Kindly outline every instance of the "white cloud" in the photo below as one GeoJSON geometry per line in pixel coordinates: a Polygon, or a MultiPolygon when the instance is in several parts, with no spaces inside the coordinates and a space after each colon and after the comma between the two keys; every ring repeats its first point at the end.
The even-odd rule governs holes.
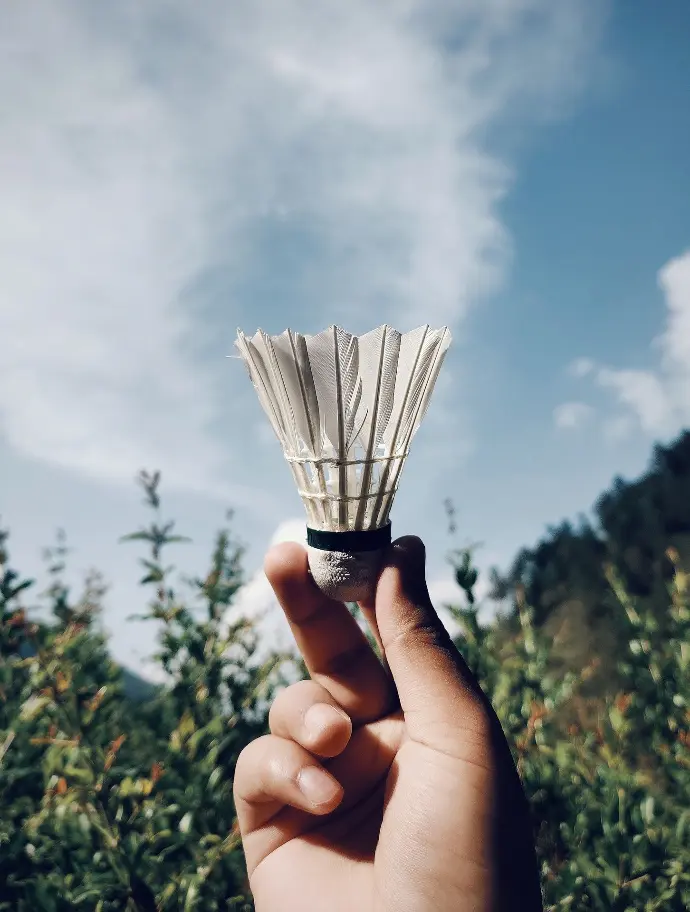
{"type": "Polygon", "coordinates": [[[590,358],[582,357],[573,361],[568,367],[568,371],[572,377],[581,378],[589,375],[595,370],[595,364],[590,358]]]}
{"type": "Polygon", "coordinates": [[[506,120],[537,118],[578,89],[599,30],[602,4],[577,0],[465,0],[405,0],[308,3],[303,0],[184,3],[180,0],[94,5],[83,0],[49,0],[30,4],[4,4],[0,12],[0,93],[4,99],[0,133],[0,339],[0,430],[20,453],[109,481],[128,480],[141,465],[161,467],[170,485],[208,490],[250,505],[252,496],[223,482],[237,468],[240,439],[229,456],[216,428],[239,420],[246,395],[226,396],[234,377],[220,356],[219,336],[228,351],[236,323],[303,321],[305,325],[343,318],[355,328],[395,314],[396,322],[461,321],[470,302],[499,282],[510,247],[496,210],[509,185],[510,168],[490,151],[489,139],[506,120]]]}
{"type": "Polygon", "coordinates": [[[433,605],[443,624],[451,635],[456,635],[460,629],[453,618],[447,606],[464,604],[464,596],[453,578],[445,575],[427,581],[429,593],[433,605]]]}
{"type": "Polygon", "coordinates": [[[433,604],[438,609],[448,604],[456,604],[460,602],[462,595],[461,591],[455,581],[450,575],[446,575],[429,580],[428,585],[429,594],[433,604]]]}
{"type": "MultiPolygon", "coordinates": [[[[271,586],[263,570],[259,569],[238,591],[229,613],[231,617],[243,617],[255,619],[260,636],[260,645],[267,650],[278,649],[287,649],[293,646],[292,636],[284,615],[278,604],[271,586]]],[[[277,527],[271,539],[269,548],[281,542],[292,541],[306,544],[306,524],[304,519],[293,518],[284,521],[277,527]]]]}
{"type": "Polygon", "coordinates": [[[635,425],[650,437],[668,438],[690,423],[690,250],[671,260],[658,273],[658,284],[665,298],[666,310],[666,325],[662,334],[652,342],[660,354],[658,367],[653,370],[592,365],[591,371],[598,385],[612,393],[620,411],[606,425],[608,439],[624,439],[635,425]]]}
{"type": "Polygon", "coordinates": [[[208,378],[184,349],[197,334],[180,301],[181,291],[202,263],[207,244],[199,199],[191,184],[176,135],[176,125],[153,88],[142,82],[135,59],[93,26],[76,4],[45,4],[42,11],[4,7],[0,15],[0,90],[5,100],[0,137],[0,275],[0,337],[4,342],[0,373],[0,422],[10,442],[28,455],[111,480],[130,479],[141,465],[164,466],[170,483],[201,487],[221,462],[219,450],[204,431],[212,416],[208,378]]]}
{"type": "Polygon", "coordinates": [[[597,372],[597,382],[603,387],[611,390],[622,405],[627,406],[636,416],[643,430],[648,434],[663,433],[673,422],[673,405],[669,398],[668,391],[663,377],[650,371],[627,369],[614,369],[602,367],[597,372]]]}
{"type": "Polygon", "coordinates": [[[608,419],[603,422],[603,430],[605,438],[610,444],[617,444],[629,438],[635,430],[635,421],[629,414],[619,414],[608,419]]]}
{"type": "Polygon", "coordinates": [[[585,403],[577,401],[572,401],[561,404],[555,408],[553,414],[555,426],[560,429],[567,430],[572,430],[580,428],[590,419],[593,413],[592,407],[585,403]]]}

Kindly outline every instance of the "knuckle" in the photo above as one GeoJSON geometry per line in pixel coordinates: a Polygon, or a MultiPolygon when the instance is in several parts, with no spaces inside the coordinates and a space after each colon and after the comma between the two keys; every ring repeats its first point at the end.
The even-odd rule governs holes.
{"type": "Polygon", "coordinates": [[[330,656],[319,665],[318,672],[321,675],[337,678],[350,672],[353,668],[362,663],[368,661],[371,654],[371,649],[367,641],[364,640],[351,647],[330,656]]]}
{"type": "Polygon", "coordinates": [[[268,751],[271,739],[271,735],[265,735],[256,739],[243,748],[238,757],[235,769],[235,782],[242,779],[247,775],[255,772],[268,751]]]}
{"type": "Polygon", "coordinates": [[[279,692],[271,705],[269,710],[268,721],[269,729],[272,730],[280,725],[284,717],[290,702],[287,689],[279,692]]]}
{"type": "Polygon", "coordinates": [[[297,781],[301,766],[301,759],[292,746],[281,738],[268,734],[257,739],[245,747],[238,757],[234,775],[233,790],[236,798],[250,800],[259,794],[275,794],[281,783],[297,781]]]}
{"type": "Polygon", "coordinates": [[[270,729],[278,728],[282,729],[292,728],[310,705],[317,702],[330,702],[330,696],[321,685],[310,679],[304,679],[286,687],[278,693],[270,708],[268,721],[270,729]]]}
{"type": "Polygon", "coordinates": [[[418,649],[420,645],[437,649],[447,649],[452,646],[451,637],[438,619],[424,616],[414,618],[401,625],[389,642],[383,643],[386,652],[398,649],[418,649]]]}
{"type": "Polygon", "coordinates": [[[316,682],[310,679],[304,679],[289,686],[284,692],[287,696],[286,699],[290,698],[301,703],[308,703],[317,700],[321,701],[324,699],[323,690],[316,682]]]}

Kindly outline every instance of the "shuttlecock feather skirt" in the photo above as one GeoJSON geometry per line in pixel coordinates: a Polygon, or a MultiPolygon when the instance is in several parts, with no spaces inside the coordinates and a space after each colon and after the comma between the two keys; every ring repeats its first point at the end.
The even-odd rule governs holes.
{"type": "Polygon", "coordinates": [[[451,338],[447,328],[432,330],[427,325],[403,334],[385,325],[359,337],[334,326],[315,336],[300,335],[289,329],[275,337],[260,330],[251,338],[239,331],[237,345],[264,410],[282,446],[307,515],[310,568],[318,585],[332,597],[355,602],[371,595],[386,542],[390,540],[390,512],[412,437],[420,426],[451,338]]]}

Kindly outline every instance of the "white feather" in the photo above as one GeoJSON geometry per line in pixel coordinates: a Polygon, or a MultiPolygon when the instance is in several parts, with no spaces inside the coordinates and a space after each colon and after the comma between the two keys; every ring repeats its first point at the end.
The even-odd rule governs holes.
{"type": "Polygon", "coordinates": [[[432,330],[426,325],[403,335],[385,324],[359,338],[334,325],[316,336],[304,336],[289,329],[277,337],[259,331],[251,338],[238,331],[237,347],[289,463],[312,528],[334,531],[374,529],[386,525],[410,443],[424,418],[438,373],[451,339],[448,328],[432,330]]]}

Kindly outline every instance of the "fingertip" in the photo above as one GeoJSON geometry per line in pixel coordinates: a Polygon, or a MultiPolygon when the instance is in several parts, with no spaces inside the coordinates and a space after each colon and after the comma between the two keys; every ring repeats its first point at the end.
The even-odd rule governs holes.
{"type": "Polygon", "coordinates": [[[308,566],[306,549],[297,542],[283,542],[271,547],[264,558],[264,572],[274,589],[295,582],[305,582],[308,577],[308,566]]]}
{"type": "Polygon", "coordinates": [[[408,599],[419,605],[432,606],[426,582],[426,549],[422,540],[418,536],[408,535],[399,538],[392,543],[386,556],[381,576],[384,585],[392,585],[395,589],[399,589],[408,599]]]}
{"type": "MultiPolygon", "coordinates": [[[[345,606],[328,598],[318,587],[310,571],[307,550],[297,542],[284,542],[271,547],[264,560],[264,572],[288,620],[293,627],[314,619],[327,609],[341,609],[347,613],[345,606]]],[[[308,666],[309,661],[300,642],[298,642],[308,666]]]]}
{"type": "Polygon", "coordinates": [[[426,558],[426,548],[421,538],[413,535],[407,535],[397,539],[388,546],[383,558],[375,591],[369,599],[362,600],[358,603],[362,609],[375,612],[375,606],[380,597],[380,589],[388,587],[393,579],[393,584],[398,588],[408,589],[411,583],[420,579],[426,592],[425,574],[426,558]]]}
{"type": "Polygon", "coordinates": [[[399,538],[392,542],[390,547],[392,560],[395,564],[402,563],[406,565],[411,561],[417,570],[424,571],[426,560],[426,548],[424,542],[417,536],[411,535],[407,535],[399,538]]]}

